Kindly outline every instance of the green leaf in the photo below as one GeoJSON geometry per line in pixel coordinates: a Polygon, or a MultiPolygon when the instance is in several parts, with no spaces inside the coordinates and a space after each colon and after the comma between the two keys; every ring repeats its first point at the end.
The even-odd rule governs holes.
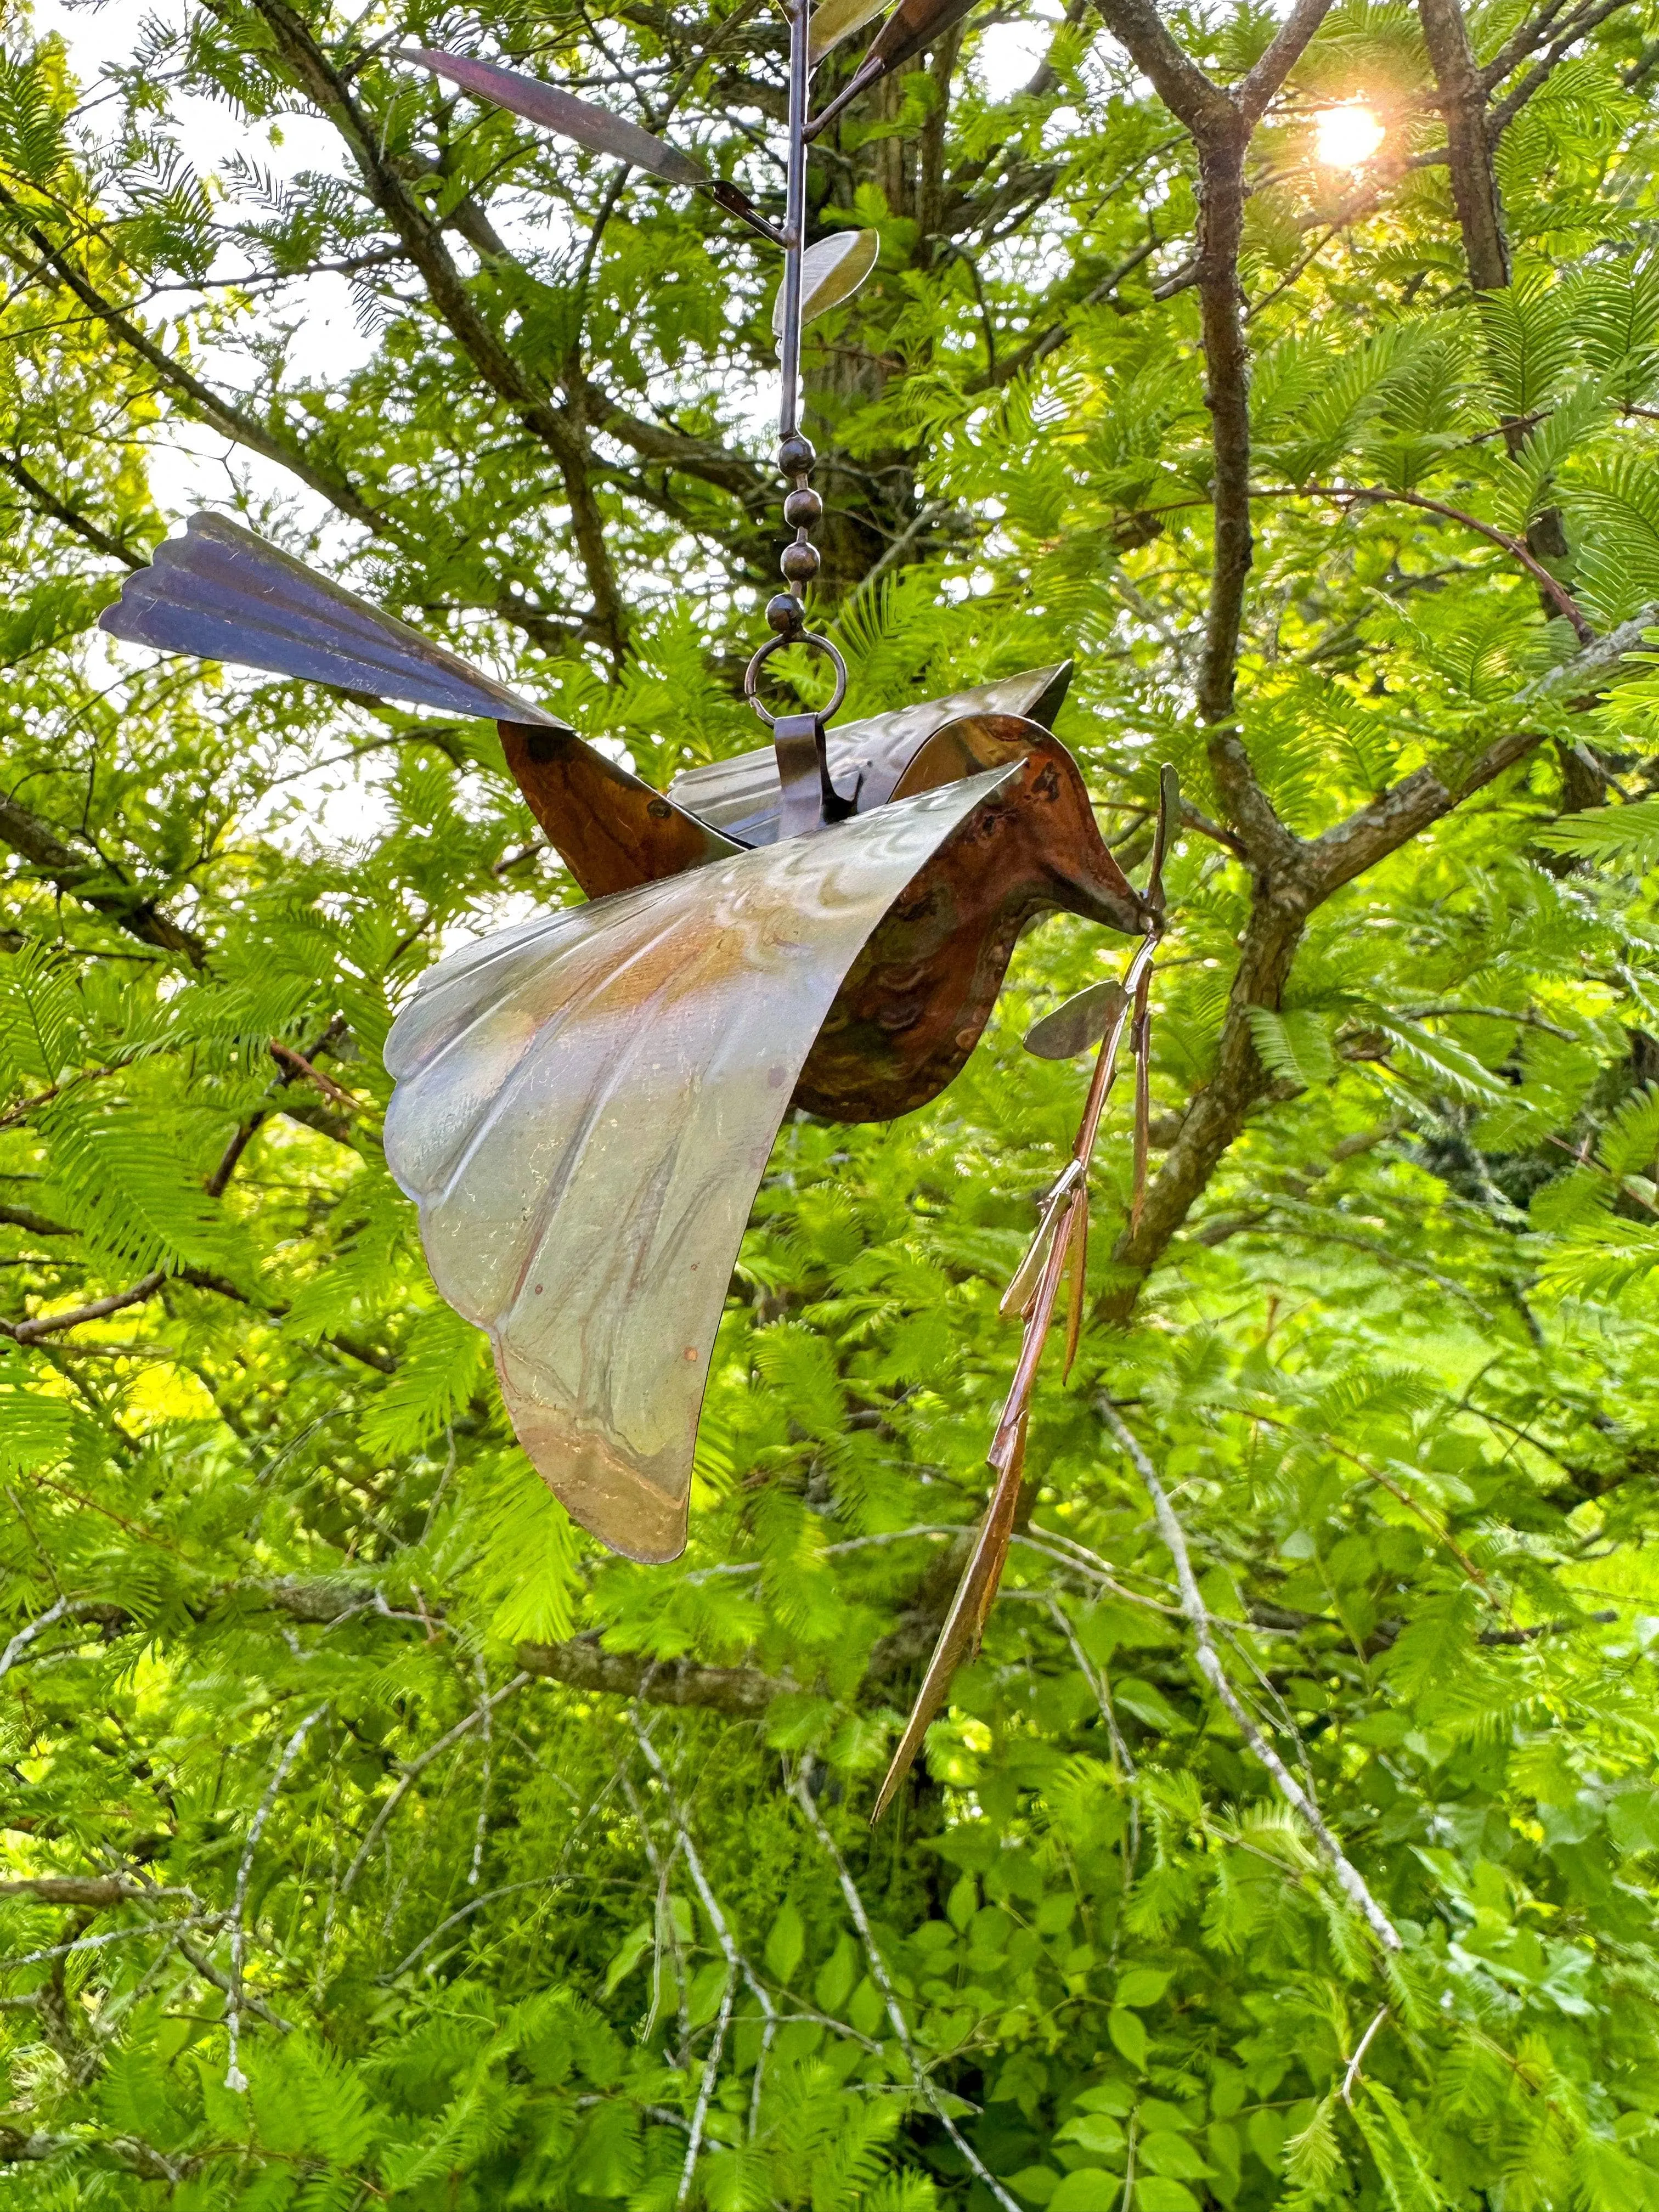
{"type": "Polygon", "coordinates": [[[1659,863],[1659,798],[1650,798],[1561,817],[1539,830],[1538,842],[1550,850],[1577,854],[1598,860],[1631,860],[1644,870],[1659,863]]]}
{"type": "Polygon", "coordinates": [[[1081,2167],[1064,2176],[1048,2200],[1048,2212],[1115,2212],[1122,2194],[1122,2183],[1116,2176],[1096,2167],[1081,2167]]]}
{"type": "Polygon", "coordinates": [[[1319,2102],[1304,2128],[1287,2138],[1283,2149],[1286,2178],[1298,2189],[1324,2190],[1341,2169],[1343,2161],[1335,2131],[1335,2092],[1328,2093],[1319,2102]]]}
{"type": "Polygon", "coordinates": [[[1115,2007],[1107,2015],[1106,2025],[1109,2036],[1115,2049],[1138,2069],[1144,2070],[1150,2046],[1147,2033],[1137,2014],[1122,2007],[1115,2007]]]}
{"type": "Polygon", "coordinates": [[[769,1972],[782,1984],[792,1984],[803,1957],[805,1937],[801,1917],[793,1902],[786,1898],[775,1919],[766,1941],[764,1960],[769,1972]]]}
{"type": "Polygon", "coordinates": [[[1177,2179],[1150,2174],[1137,2178],[1135,2187],[1135,2203],[1139,2212],[1200,2212],[1200,2199],[1177,2179]]]}
{"type": "Polygon", "coordinates": [[[1329,1082],[1336,1065],[1332,1041],[1333,1025],[1329,1018],[1310,1011],[1283,1013],[1255,1006],[1248,1011],[1252,1036],[1262,1060],[1275,1075],[1306,1088],[1329,1082]]]}

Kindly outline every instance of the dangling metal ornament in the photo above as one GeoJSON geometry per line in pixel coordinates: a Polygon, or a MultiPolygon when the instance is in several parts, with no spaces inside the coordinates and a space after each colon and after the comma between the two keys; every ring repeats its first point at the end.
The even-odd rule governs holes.
{"type": "Polygon", "coordinates": [[[1162,860],[1179,796],[1166,769],[1149,889],[1138,895],[1102,841],[1076,762],[1050,731],[1071,665],[1047,668],[827,732],[848,680],[834,642],[806,628],[804,591],[820,564],[809,532],[823,512],[799,420],[802,325],[849,296],[876,261],[873,232],[805,241],[807,143],[855,94],[960,18],[963,0],[900,0],[845,90],[815,119],[806,99],[812,62],[878,11],[859,0],[825,0],[815,40],[805,0],[791,0],[787,194],[781,227],[689,156],[603,110],[495,64],[421,50],[409,58],[473,94],[669,183],[702,188],[784,256],[774,320],[780,338],[785,579],[743,687],[772,738],[762,750],[682,775],[660,794],[546,713],[230,521],[198,514],[100,619],[118,638],[496,721],[507,761],[532,811],[587,898],[443,959],[422,977],[386,1043],[395,1089],[384,1133],[390,1170],[419,1206],[426,1255],[441,1296],[490,1335],[506,1408],[527,1455],[576,1520],[611,1547],[642,1562],[669,1561],[684,1548],[692,1456],[712,1349],[750,1205],[789,1105],[843,1121],[886,1120],[927,1103],[957,1074],[987,1024],[1020,931],[1040,914],[1062,909],[1142,939],[1121,985],[1094,986],[1033,1030],[1031,1049],[1055,1057],[1101,1044],[1074,1155],[1044,1201],[1037,1237],[1003,1304],[1025,1323],[1015,1379],[989,1455],[997,1485],[975,1553],[877,1809],[889,1800],[990,1607],[1014,1522],[1030,1389],[1063,1279],[1072,1280],[1069,1365],[1081,1321],[1089,1162],[1126,1029],[1138,1061],[1135,1212],[1146,1168],[1147,987],[1163,919],[1162,860]],[[766,662],[793,643],[830,662],[834,691],[823,708],[772,714],[759,695],[766,662]]]}

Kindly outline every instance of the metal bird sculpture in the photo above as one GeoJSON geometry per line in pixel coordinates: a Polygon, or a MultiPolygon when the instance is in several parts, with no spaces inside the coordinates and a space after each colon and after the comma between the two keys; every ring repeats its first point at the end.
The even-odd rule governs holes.
{"type": "Polygon", "coordinates": [[[772,742],[653,790],[551,715],[229,520],[200,514],[125,586],[100,626],[125,640],[496,722],[510,771],[586,899],[451,955],[424,974],[388,1035],[387,1164],[419,1208],[427,1260],[442,1297],[489,1334],[506,1407],[527,1455],[576,1520],[611,1547],[642,1562],[669,1561],[684,1548],[693,1450],[714,1336],[752,1200],[790,1104],[842,1121],[886,1120],[927,1103],[959,1072],[988,1020],[1019,933],[1042,913],[1063,909],[1141,940],[1121,983],[1094,986],[1036,1026],[1028,1042],[1051,1058],[1100,1047],[1074,1153],[1043,1202],[1036,1237],[1003,1304],[1024,1326],[1013,1382],[988,1455],[996,1484],[972,1557],[876,1810],[888,1802],[988,1612],[1015,1522],[1031,1386],[1063,1282],[1072,1285],[1067,1366],[1081,1322],[1090,1159],[1126,1033],[1137,1060],[1136,1212],[1146,1167],[1147,989],[1163,919],[1162,861],[1178,797],[1165,769],[1149,887],[1138,894],[1102,841],[1077,764],[1050,729],[1071,666],[1049,667],[828,732],[847,684],[836,646],[806,629],[804,590],[819,565],[809,532],[823,513],[799,418],[802,323],[848,296],[876,260],[874,233],[805,242],[806,143],[854,96],[962,16],[962,0],[901,0],[842,94],[815,119],[806,97],[814,60],[878,12],[860,0],[827,0],[811,22],[805,0],[791,0],[787,188],[781,224],[665,142],[562,91],[488,63],[421,50],[409,58],[477,97],[669,183],[702,188],[784,256],[775,317],[783,372],[779,460],[793,540],[744,687],[772,742]],[[766,660],[787,643],[802,643],[832,664],[835,694],[822,710],[771,714],[758,695],[766,660]]]}

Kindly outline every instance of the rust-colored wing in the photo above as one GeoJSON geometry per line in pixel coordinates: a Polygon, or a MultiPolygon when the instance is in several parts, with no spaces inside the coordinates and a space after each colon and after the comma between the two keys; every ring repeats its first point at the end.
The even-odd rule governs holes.
{"type": "Polygon", "coordinates": [[[502,721],[498,726],[507,762],[528,805],[584,893],[590,898],[603,898],[736,852],[744,848],[684,810],[567,729],[502,721]]]}
{"type": "Polygon", "coordinates": [[[834,831],[721,860],[593,905],[562,911],[454,955],[430,972],[392,1028],[385,1057],[398,1085],[386,1121],[386,1158],[400,1186],[420,1202],[426,1251],[437,1288],[460,1312],[490,1332],[506,1402],[524,1448],[574,1516],[613,1547],[641,1560],[670,1559],[684,1547],[693,1445],[714,1337],[754,1193],[809,1048],[861,945],[929,858],[964,830],[1008,772],[1000,767],[839,825],[834,831]]]}

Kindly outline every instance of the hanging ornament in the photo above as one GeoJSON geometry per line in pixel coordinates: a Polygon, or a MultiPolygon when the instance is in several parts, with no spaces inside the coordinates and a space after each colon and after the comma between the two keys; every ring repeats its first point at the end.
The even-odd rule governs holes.
{"type": "Polygon", "coordinates": [[[387,1165],[419,1208],[426,1256],[441,1295],[490,1336],[505,1405],[526,1452],[574,1518],[609,1547],[641,1562],[669,1561],[684,1548],[694,1444],[714,1339],[751,1203],[790,1105],[841,1121],[885,1121],[927,1103],[958,1073],[988,1022],[1020,932],[1041,914],[1064,910],[1140,940],[1121,982],[1093,985],[1031,1030],[1031,1050],[1054,1058],[1099,1046],[1081,1129],[1003,1305],[1024,1327],[1013,1382],[988,1455],[996,1481],[985,1522],[876,1810],[888,1802],[989,1610],[1015,1524],[1031,1388],[1063,1284],[1071,1285],[1067,1367],[1081,1327],[1090,1161],[1126,1034],[1136,1060],[1135,1214],[1146,1168],[1148,990],[1163,918],[1162,864],[1179,796],[1165,769],[1149,886],[1137,894],[1103,842],[1076,763],[1049,727],[1071,674],[1066,663],[830,730],[848,681],[837,647],[806,625],[805,591],[819,568],[813,448],[799,427],[801,327],[849,297],[876,264],[878,234],[840,232],[806,244],[806,145],[854,96],[961,18],[963,0],[900,0],[844,90],[815,118],[807,103],[811,62],[877,13],[860,0],[791,1],[787,185],[781,226],[687,154],[603,109],[498,65],[422,48],[408,58],[473,95],[664,182],[705,191],[783,255],[774,315],[783,375],[777,464],[787,484],[783,580],[743,686],[771,742],[653,789],[543,709],[224,518],[200,514],[126,585],[100,623],[120,639],[496,722],[510,771],[588,902],[561,908],[446,957],[423,975],[388,1035],[387,1165]],[[790,645],[829,663],[832,694],[823,708],[773,714],[760,694],[767,663],[790,645]]]}

